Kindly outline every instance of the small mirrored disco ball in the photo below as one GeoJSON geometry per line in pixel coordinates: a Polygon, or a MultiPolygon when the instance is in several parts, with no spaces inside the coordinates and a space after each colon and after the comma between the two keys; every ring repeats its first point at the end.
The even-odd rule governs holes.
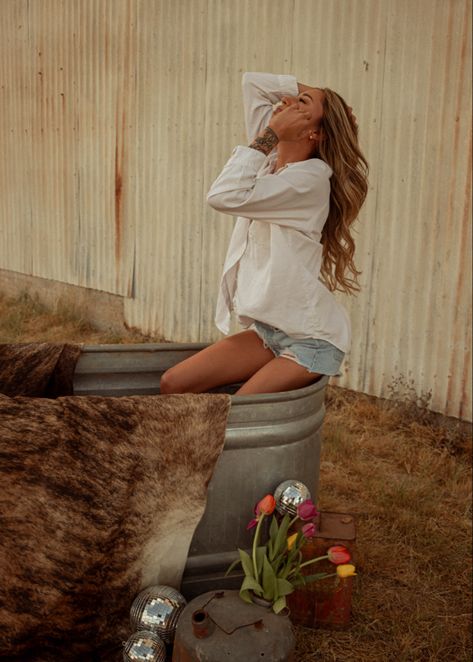
{"type": "Polygon", "coordinates": [[[288,514],[294,517],[297,513],[297,506],[306,500],[311,498],[310,492],[306,485],[297,480],[291,479],[292,480],[287,480],[279,484],[274,493],[274,498],[276,502],[276,509],[281,515],[288,514]]]}
{"type": "Polygon", "coordinates": [[[136,630],[140,629],[144,629],[158,634],[164,642],[169,643],[173,641],[179,617],[186,604],[185,598],[175,589],[171,587],[162,585],[155,585],[147,588],[140,592],[133,602],[130,612],[130,620],[132,629],[136,630]]]}
{"type": "Polygon", "coordinates": [[[141,630],[131,635],[124,646],[123,658],[124,662],[166,662],[166,647],[163,641],[156,633],[145,630],[141,630]]]}

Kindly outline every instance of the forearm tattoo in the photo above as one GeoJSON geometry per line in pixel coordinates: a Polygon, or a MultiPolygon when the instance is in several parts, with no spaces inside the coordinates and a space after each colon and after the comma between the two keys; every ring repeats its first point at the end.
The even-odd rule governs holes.
{"type": "Polygon", "coordinates": [[[262,152],[266,155],[270,153],[277,144],[279,140],[275,132],[268,126],[264,131],[263,135],[257,136],[253,142],[248,146],[262,152]]]}

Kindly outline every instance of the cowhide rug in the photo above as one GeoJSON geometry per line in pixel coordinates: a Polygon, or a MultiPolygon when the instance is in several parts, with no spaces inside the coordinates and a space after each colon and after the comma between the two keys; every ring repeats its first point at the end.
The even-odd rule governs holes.
{"type": "Polygon", "coordinates": [[[0,393],[12,396],[44,397],[55,398],[62,395],[73,395],[73,378],[75,367],[81,352],[81,346],[77,344],[63,343],[19,343],[17,344],[0,344],[0,393]]]}
{"type": "Polygon", "coordinates": [[[122,397],[70,396],[53,399],[0,396],[0,659],[12,661],[90,661],[107,659],[107,651],[125,641],[130,634],[129,611],[133,600],[142,588],[157,583],[179,587],[192,536],[205,508],[207,487],[223,445],[230,396],[221,394],[122,397]]]}

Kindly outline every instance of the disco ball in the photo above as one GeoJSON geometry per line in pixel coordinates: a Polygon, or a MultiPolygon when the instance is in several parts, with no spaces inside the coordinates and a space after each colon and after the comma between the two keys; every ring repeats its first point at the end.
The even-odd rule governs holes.
{"type": "Polygon", "coordinates": [[[141,630],[131,635],[124,646],[123,658],[124,662],[166,662],[166,647],[163,641],[156,633],[145,630],[141,630]]]}
{"type": "Polygon", "coordinates": [[[144,629],[158,634],[164,642],[169,643],[173,641],[178,619],[186,604],[185,598],[175,589],[169,586],[155,585],[147,588],[140,592],[133,602],[130,612],[130,621],[133,630],[144,629]]]}
{"type": "Polygon", "coordinates": [[[276,502],[276,510],[282,515],[288,514],[294,517],[297,513],[297,506],[306,500],[311,498],[310,490],[301,481],[290,479],[279,484],[274,493],[274,498],[276,502]]]}

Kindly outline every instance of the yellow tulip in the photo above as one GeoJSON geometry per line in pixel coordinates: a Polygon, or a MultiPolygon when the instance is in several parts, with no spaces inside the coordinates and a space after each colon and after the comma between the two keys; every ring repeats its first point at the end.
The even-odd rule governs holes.
{"type": "Polygon", "coordinates": [[[288,550],[291,550],[296,540],[298,534],[296,533],[293,534],[287,538],[287,542],[288,550]]]}
{"type": "Polygon", "coordinates": [[[356,569],[354,565],[350,564],[341,564],[337,566],[337,575],[342,578],[345,578],[356,575],[355,569],[356,569]]]}

